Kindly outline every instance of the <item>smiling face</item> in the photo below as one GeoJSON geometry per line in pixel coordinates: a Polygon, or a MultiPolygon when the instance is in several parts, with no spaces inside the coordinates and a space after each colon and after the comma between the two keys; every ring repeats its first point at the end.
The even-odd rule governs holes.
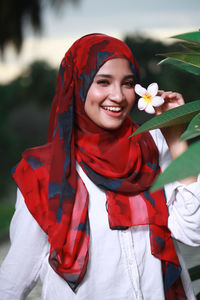
{"type": "Polygon", "coordinates": [[[130,65],[128,60],[124,58],[114,58],[104,63],[97,73],[88,91],[85,103],[85,111],[87,115],[94,123],[103,128],[109,130],[113,130],[118,129],[126,118],[129,113],[135,102],[134,81],[134,76],[131,70],[130,65]]]}

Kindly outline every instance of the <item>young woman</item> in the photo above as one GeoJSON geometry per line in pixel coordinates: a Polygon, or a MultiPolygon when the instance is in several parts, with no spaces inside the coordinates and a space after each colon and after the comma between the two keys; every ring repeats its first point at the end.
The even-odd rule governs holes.
{"type": "MultiPolygon", "coordinates": [[[[160,170],[165,168],[170,161],[169,149],[173,159],[185,150],[188,145],[179,142],[180,128],[169,128],[164,131],[168,146],[159,130],[129,138],[137,127],[128,116],[135,102],[134,86],[138,81],[138,69],[136,61],[128,47],[120,40],[101,34],[90,34],[76,41],[68,51],[62,61],[58,75],[56,93],[52,106],[50,118],[48,143],[44,146],[26,150],[22,155],[22,159],[13,172],[13,176],[19,188],[15,214],[11,223],[11,248],[1,268],[0,275],[0,299],[24,299],[40,276],[43,284],[42,299],[48,300],[87,299],[93,300],[130,299],[171,299],[195,299],[187,271],[174,239],[192,246],[200,246],[200,207],[199,184],[194,177],[167,185],[165,189],[150,193],[149,189],[160,170]]],[[[176,93],[159,91],[166,103],[156,111],[160,113],[172,107],[183,104],[182,96],[176,93]]]]}

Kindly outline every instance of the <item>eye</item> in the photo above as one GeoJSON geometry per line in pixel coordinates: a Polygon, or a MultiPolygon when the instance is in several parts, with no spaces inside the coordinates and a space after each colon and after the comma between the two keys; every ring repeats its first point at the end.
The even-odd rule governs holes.
{"type": "Polygon", "coordinates": [[[127,80],[123,82],[123,85],[127,86],[129,88],[133,88],[134,86],[135,85],[133,80],[127,80]]]}
{"type": "Polygon", "coordinates": [[[97,84],[100,85],[105,86],[109,85],[109,80],[105,79],[100,79],[102,80],[97,80],[97,84]]]}

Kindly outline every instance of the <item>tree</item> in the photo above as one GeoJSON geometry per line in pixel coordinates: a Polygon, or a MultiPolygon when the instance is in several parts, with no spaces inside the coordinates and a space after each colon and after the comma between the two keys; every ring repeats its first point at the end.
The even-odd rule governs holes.
{"type": "Polygon", "coordinates": [[[12,44],[16,49],[19,52],[21,48],[24,35],[23,28],[28,22],[32,26],[35,31],[40,32],[42,28],[42,20],[41,18],[43,9],[49,4],[54,7],[58,7],[66,3],[70,2],[76,4],[80,1],[78,0],[20,0],[16,1],[10,0],[0,0],[0,26],[1,30],[0,37],[0,51],[3,55],[5,48],[8,44],[12,44]]]}
{"type": "Polygon", "coordinates": [[[55,87],[57,70],[53,69],[44,61],[38,61],[30,65],[29,69],[23,72],[21,76],[20,76],[10,83],[6,85],[0,85],[0,97],[1,101],[0,112],[0,138],[1,142],[0,151],[0,179],[1,199],[10,188],[12,180],[10,174],[12,167],[20,160],[21,154],[26,148],[46,143],[47,139],[48,122],[50,106],[55,93],[55,87]]]}

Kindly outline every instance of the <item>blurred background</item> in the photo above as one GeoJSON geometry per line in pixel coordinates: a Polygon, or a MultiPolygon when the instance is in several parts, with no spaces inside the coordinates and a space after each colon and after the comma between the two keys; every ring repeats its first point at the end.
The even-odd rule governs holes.
{"type": "MultiPolygon", "coordinates": [[[[48,125],[48,116],[55,89],[56,76],[60,61],[73,42],[83,35],[94,32],[99,32],[108,34],[124,40],[132,50],[138,61],[140,68],[142,85],[146,86],[153,82],[158,82],[160,89],[177,91],[183,94],[186,102],[199,99],[198,93],[199,89],[198,78],[194,76],[169,66],[162,66],[157,63],[163,58],[155,54],[178,50],[182,51],[183,47],[175,39],[169,38],[173,35],[199,30],[200,10],[200,0],[170,0],[166,1],[158,0],[142,0],[138,1],[132,0],[103,0],[99,1],[89,0],[33,0],[25,1],[1,0],[0,5],[0,133],[0,187],[1,191],[0,200],[0,235],[7,236],[9,223],[14,209],[16,187],[10,175],[12,167],[20,160],[21,154],[26,148],[40,145],[46,142],[48,125]]],[[[146,115],[134,110],[132,116],[137,122],[141,123],[148,119],[146,115]]]]}

